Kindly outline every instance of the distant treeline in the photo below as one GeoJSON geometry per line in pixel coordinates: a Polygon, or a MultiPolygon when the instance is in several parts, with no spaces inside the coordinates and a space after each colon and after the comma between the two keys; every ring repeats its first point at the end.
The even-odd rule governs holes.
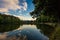
{"type": "Polygon", "coordinates": [[[17,17],[16,17],[9,15],[1,14],[0,12],[0,26],[2,24],[6,24],[4,25],[9,24],[21,24],[21,20],[17,17]]]}

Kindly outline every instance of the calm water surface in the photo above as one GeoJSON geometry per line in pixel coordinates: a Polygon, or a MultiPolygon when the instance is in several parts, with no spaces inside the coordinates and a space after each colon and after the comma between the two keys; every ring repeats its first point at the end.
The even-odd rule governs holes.
{"type": "Polygon", "coordinates": [[[37,28],[36,25],[23,25],[18,28],[12,31],[4,32],[5,33],[0,33],[0,40],[48,40],[50,39],[39,31],[41,30],[37,28]]]}

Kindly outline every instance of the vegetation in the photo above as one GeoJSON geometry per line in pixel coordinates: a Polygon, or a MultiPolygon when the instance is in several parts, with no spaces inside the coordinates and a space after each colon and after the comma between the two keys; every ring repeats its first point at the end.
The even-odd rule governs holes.
{"type": "Polygon", "coordinates": [[[48,18],[43,21],[48,21],[46,20],[50,21],[50,20],[55,22],[56,21],[60,20],[59,11],[60,13],[58,6],[59,8],[59,0],[34,0],[33,2],[35,5],[35,10],[34,11],[30,13],[33,18],[38,18],[42,20],[44,20],[40,18],[42,18],[41,15],[44,15],[45,19],[46,18],[48,18]],[[47,16],[48,17],[46,17],[46,16],[47,16]]]}
{"type": "Polygon", "coordinates": [[[12,16],[3,14],[0,14],[0,25],[3,24],[5,25],[10,24],[20,24],[21,22],[21,20],[17,17],[12,16]]]}
{"type": "MultiPolygon", "coordinates": [[[[49,31],[50,32],[49,30],[51,30],[51,32],[52,34],[51,35],[49,35],[50,40],[59,40],[60,37],[60,31],[59,31],[60,27],[59,27],[60,25],[57,24],[60,24],[60,5],[59,4],[60,4],[60,0],[33,0],[33,2],[35,6],[35,10],[33,12],[30,13],[31,16],[32,16],[32,18],[38,18],[36,19],[36,23],[40,24],[39,23],[56,23],[57,25],[56,27],[53,28],[54,29],[54,32],[52,33],[52,30],[50,28],[47,27],[49,30],[44,29],[45,27],[43,27],[43,29],[41,29],[45,31],[47,35],[49,31]],[[45,30],[46,30],[46,31],[45,30]]],[[[40,26],[40,27],[42,27],[40,26]]]]}
{"type": "Polygon", "coordinates": [[[4,32],[9,31],[16,29],[21,25],[22,21],[17,17],[12,16],[3,14],[0,14],[0,32],[4,32]]]}
{"type": "Polygon", "coordinates": [[[47,36],[50,37],[51,33],[54,33],[52,32],[56,29],[52,26],[51,26],[44,24],[38,24],[36,25],[38,29],[41,29],[39,30],[47,36]]]}
{"type": "Polygon", "coordinates": [[[57,18],[56,20],[52,15],[52,17],[43,15],[40,15],[36,20],[37,23],[43,23],[41,22],[46,23],[53,23],[57,22],[57,18]]]}
{"type": "Polygon", "coordinates": [[[0,25],[0,33],[11,31],[16,29],[20,27],[20,25],[9,24],[5,25],[1,24],[3,25],[0,25]]]}

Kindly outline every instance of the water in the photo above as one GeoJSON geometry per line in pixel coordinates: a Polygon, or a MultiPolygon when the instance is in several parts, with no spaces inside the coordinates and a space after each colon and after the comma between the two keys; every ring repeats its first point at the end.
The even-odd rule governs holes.
{"type": "Polygon", "coordinates": [[[2,33],[0,33],[0,40],[49,40],[49,38],[45,35],[42,33],[41,34],[41,30],[36,27],[36,25],[23,25],[18,28],[14,30],[2,33]]]}

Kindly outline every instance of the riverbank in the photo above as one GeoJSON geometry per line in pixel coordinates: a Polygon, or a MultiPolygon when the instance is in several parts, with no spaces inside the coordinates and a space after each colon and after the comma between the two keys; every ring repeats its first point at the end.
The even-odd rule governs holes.
{"type": "Polygon", "coordinates": [[[52,34],[50,38],[50,40],[60,40],[60,24],[58,23],[57,22],[57,27],[56,27],[54,32],[52,34]]]}

